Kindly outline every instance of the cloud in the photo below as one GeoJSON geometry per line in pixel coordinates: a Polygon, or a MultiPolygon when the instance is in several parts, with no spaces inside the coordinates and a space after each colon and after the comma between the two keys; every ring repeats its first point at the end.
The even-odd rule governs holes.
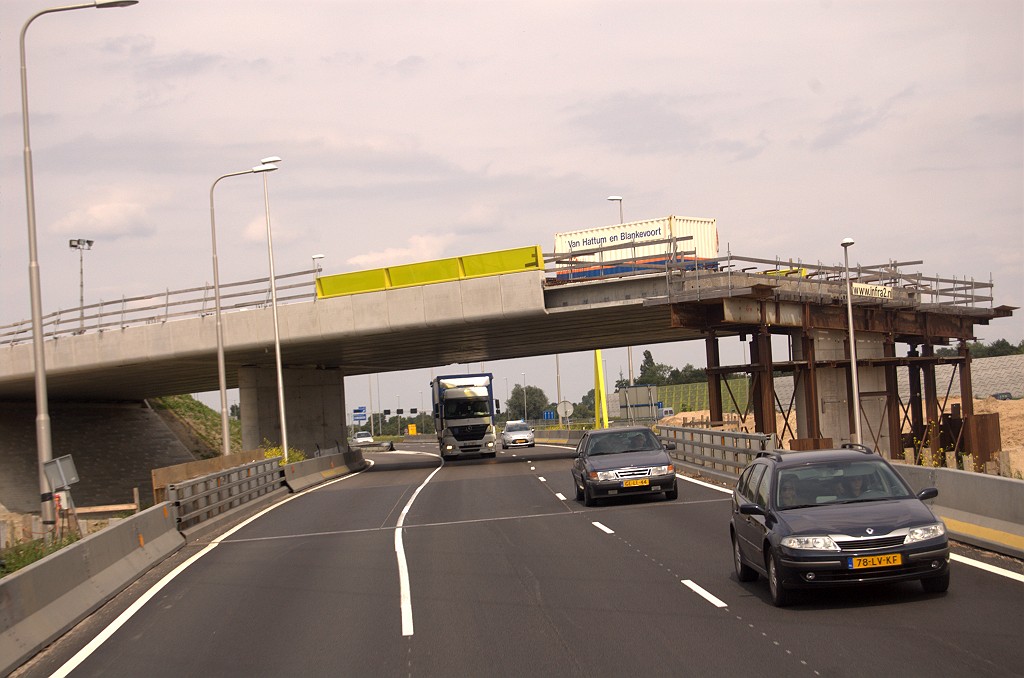
{"type": "Polygon", "coordinates": [[[409,238],[407,246],[403,247],[393,247],[357,255],[345,261],[357,269],[375,268],[443,258],[449,245],[457,240],[453,233],[440,235],[414,235],[409,238]]]}
{"type": "Polygon", "coordinates": [[[76,236],[86,234],[91,238],[101,237],[111,240],[116,240],[123,237],[141,237],[150,235],[155,231],[148,223],[149,219],[145,205],[137,202],[115,200],[110,202],[96,203],[69,213],[52,224],[49,230],[55,233],[76,236]]]}
{"type": "Polygon", "coordinates": [[[629,154],[688,154],[697,150],[710,133],[709,126],[679,111],[686,104],[681,98],[660,94],[646,94],[634,92],[619,92],[596,102],[576,104],[567,111],[570,115],[567,123],[594,141],[616,151],[629,154]]]}
{"type": "Polygon", "coordinates": [[[882,126],[889,118],[897,102],[912,95],[914,91],[914,87],[909,87],[884,101],[876,107],[871,108],[858,99],[847,101],[841,110],[834,114],[823,123],[824,130],[809,143],[812,149],[825,149],[841,145],[855,138],[882,126]]]}

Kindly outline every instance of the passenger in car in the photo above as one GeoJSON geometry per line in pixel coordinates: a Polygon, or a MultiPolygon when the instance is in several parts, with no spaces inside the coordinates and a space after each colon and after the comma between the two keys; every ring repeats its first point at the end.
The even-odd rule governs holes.
{"type": "Polygon", "coordinates": [[[847,499],[855,499],[861,496],[866,489],[865,476],[861,475],[854,475],[843,479],[840,485],[840,489],[841,497],[847,499]]]}
{"type": "Polygon", "coordinates": [[[784,508],[794,506],[798,504],[796,479],[792,476],[788,475],[782,478],[781,483],[779,502],[780,507],[784,508]]]}

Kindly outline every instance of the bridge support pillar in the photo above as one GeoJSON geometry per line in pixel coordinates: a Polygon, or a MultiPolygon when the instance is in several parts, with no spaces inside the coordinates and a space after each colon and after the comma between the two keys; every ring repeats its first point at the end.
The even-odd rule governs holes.
{"type": "MultiPolygon", "coordinates": [[[[852,421],[852,384],[846,331],[817,329],[805,332],[809,341],[794,342],[796,361],[813,361],[814,384],[812,388],[798,389],[796,394],[797,428],[800,436],[814,436],[815,418],[822,438],[831,438],[835,446],[851,441],[852,421]]],[[[889,393],[886,382],[885,368],[864,363],[885,356],[885,336],[874,332],[856,332],[863,443],[886,456],[890,455],[889,393]]]]}
{"type": "MultiPolygon", "coordinates": [[[[346,430],[344,380],[339,369],[299,368],[286,368],[283,372],[289,447],[300,450],[308,457],[314,456],[318,449],[326,450],[347,442],[346,430]]],[[[256,449],[265,440],[280,446],[281,439],[276,371],[274,367],[241,367],[239,371],[239,386],[243,450],[256,449]]]]}

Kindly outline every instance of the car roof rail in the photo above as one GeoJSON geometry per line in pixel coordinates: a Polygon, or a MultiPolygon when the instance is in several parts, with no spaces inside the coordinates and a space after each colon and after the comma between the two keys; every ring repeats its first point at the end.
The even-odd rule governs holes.
{"type": "Polygon", "coordinates": [[[772,450],[767,450],[763,451],[759,451],[755,456],[755,458],[760,458],[767,457],[772,459],[775,461],[782,461],[782,455],[778,451],[772,450]]]}
{"type": "Polygon", "coordinates": [[[844,449],[851,449],[863,452],[862,453],[871,455],[875,454],[874,450],[862,444],[858,443],[844,443],[840,446],[844,449]]]}

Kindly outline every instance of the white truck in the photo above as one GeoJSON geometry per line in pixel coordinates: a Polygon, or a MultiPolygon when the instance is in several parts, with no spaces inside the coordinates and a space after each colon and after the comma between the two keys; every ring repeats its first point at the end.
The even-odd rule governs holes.
{"type": "Polygon", "coordinates": [[[439,376],[431,381],[433,416],[440,452],[443,460],[469,454],[477,454],[494,457],[496,453],[495,442],[496,438],[494,420],[497,408],[493,396],[493,376],[489,373],[439,376]]]}
{"type": "Polygon", "coordinates": [[[652,271],[670,261],[687,269],[700,268],[717,268],[719,245],[716,219],[712,218],[670,216],[662,218],[632,222],[603,227],[559,233],[555,234],[554,253],[560,256],[556,264],[556,278],[560,280],[606,276],[647,270],[652,271]]]}

